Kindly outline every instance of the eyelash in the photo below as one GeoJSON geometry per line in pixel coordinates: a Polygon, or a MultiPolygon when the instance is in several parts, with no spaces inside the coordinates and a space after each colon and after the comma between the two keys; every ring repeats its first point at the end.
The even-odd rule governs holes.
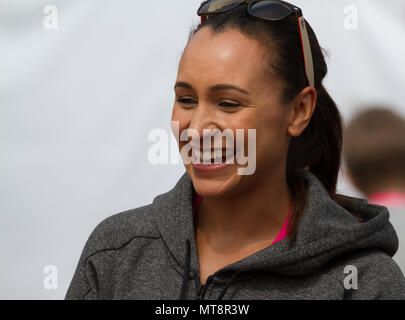
{"type": "MultiPolygon", "coordinates": [[[[228,108],[233,108],[240,107],[240,104],[231,103],[229,102],[224,101],[220,103],[222,103],[228,104],[227,106],[223,106],[223,107],[228,108]]],[[[180,99],[176,100],[180,103],[188,105],[186,104],[191,104],[193,103],[188,103],[184,101],[190,101],[193,99],[187,98],[183,98],[185,99],[180,99]]]]}

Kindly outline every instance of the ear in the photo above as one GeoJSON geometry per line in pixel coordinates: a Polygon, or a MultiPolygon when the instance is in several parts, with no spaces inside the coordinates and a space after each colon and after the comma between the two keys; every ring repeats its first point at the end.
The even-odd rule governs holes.
{"type": "Polygon", "coordinates": [[[298,96],[294,99],[293,104],[292,102],[293,107],[291,111],[291,118],[288,128],[288,133],[293,137],[297,137],[301,135],[308,125],[310,121],[316,106],[317,98],[317,92],[315,88],[309,86],[302,90],[298,96]]]}

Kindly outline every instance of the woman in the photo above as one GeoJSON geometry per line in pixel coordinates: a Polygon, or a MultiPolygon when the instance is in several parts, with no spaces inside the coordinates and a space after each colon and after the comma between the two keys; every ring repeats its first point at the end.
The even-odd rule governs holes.
{"type": "MultiPolygon", "coordinates": [[[[342,127],[338,108],[321,83],[328,69],[312,28],[306,25],[299,9],[285,2],[275,1],[250,1],[214,0],[203,2],[199,10],[203,22],[191,33],[180,62],[175,88],[176,98],[171,118],[181,131],[194,130],[199,136],[190,138],[201,143],[212,136],[204,134],[204,129],[236,132],[243,129],[243,143],[252,144],[248,129],[254,129],[256,134],[255,170],[253,174],[240,174],[238,169],[247,167],[237,161],[215,164],[211,158],[224,158],[217,151],[228,152],[228,148],[214,149],[193,145],[191,151],[205,151],[201,157],[193,156],[192,163],[185,163],[186,172],[172,190],[155,198],[152,204],[112,216],[99,224],[88,239],[66,297],[72,299],[405,299],[405,279],[392,258],[398,248],[398,238],[388,219],[389,215],[385,207],[368,204],[366,200],[344,197],[335,193],[340,164],[342,127]],[[208,157],[209,163],[198,163],[208,157]]],[[[191,141],[187,135],[187,141],[179,141],[180,152],[191,141]]],[[[235,157],[239,148],[234,144],[234,152],[235,157]]]]}

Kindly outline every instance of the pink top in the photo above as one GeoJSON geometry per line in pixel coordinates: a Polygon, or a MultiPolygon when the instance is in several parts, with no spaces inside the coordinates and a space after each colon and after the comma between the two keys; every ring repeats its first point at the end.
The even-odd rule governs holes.
{"type": "MultiPolygon", "coordinates": [[[[290,216],[292,211],[293,205],[291,205],[286,219],[280,231],[277,236],[270,245],[272,245],[277,242],[287,237],[288,233],[288,224],[290,216]]],[[[195,199],[193,205],[193,214],[195,215],[197,211],[197,209],[200,203],[203,198],[201,196],[194,192],[195,197],[193,198],[195,199]]]]}
{"type": "Polygon", "coordinates": [[[368,198],[368,202],[371,203],[387,207],[405,206],[405,194],[404,192],[394,191],[387,191],[385,192],[381,192],[375,193],[369,196],[368,198]]]}

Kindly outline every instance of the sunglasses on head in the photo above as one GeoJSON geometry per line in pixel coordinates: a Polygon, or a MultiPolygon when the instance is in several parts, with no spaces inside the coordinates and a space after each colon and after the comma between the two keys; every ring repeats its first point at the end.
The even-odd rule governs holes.
{"type": "Polygon", "coordinates": [[[310,86],[315,87],[315,83],[314,74],[312,54],[306,24],[301,9],[291,4],[284,1],[274,0],[207,0],[202,2],[197,12],[198,15],[201,16],[201,23],[202,23],[211,16],[214,16],[231,10],[243,4],[247,4],[247,10],[248,14],[257,18],[273,22],[280,21],[294,15],[296,16],[301,42],[301,46],[305,71],[307,80],[310,86]]]}

